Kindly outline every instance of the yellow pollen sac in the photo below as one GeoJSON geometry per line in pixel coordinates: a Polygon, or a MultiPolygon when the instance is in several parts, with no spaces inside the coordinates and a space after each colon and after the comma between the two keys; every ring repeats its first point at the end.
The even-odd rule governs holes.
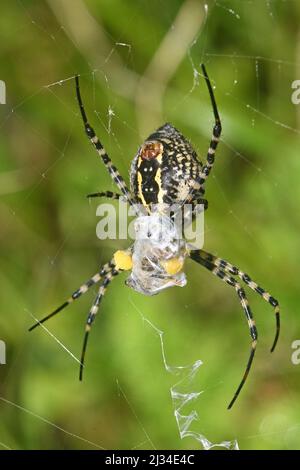
{"type": "Polygon", "coordinates": [[[163,262],[162,264],[164,268],[169,275],[174,275],[181,271],[182,268],[184,263],[182,259],[177,258],[173,258],[163,262]]]}
{"type": "Polygon", "coordinates": [[[132,256],[128,252],[121,250],[119,250],[115,252],[114,257],[114,261],[117,269],[125,270],[126,271],[132,269],[132,256]]]}

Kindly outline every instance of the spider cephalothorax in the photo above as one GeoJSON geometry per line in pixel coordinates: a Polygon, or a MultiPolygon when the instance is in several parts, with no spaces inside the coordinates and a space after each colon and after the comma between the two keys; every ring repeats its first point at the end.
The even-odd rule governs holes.
{"type": "Polygon", "coordinates": [[[135,223],[135,243],[126,250],[120,250],[115,253],[110,261],[100,268],[96,274],[74,292],[69,299],[54,311],[30,328],[31,330],[59,312],[97,283],[100,283],[98,293],[87,318],[80,367],[80,380],[82,375],[88,336],[106,289],[115,276],[124,271],[131,271],[126,284],[145,295],[153,295],[168,287],[185,285],[186,279],[183,269],[185,259],[190,258],[209,270],[236,291],[248,323],[251,340],[250,354],[244,375],[228,407],[231,408],[245,382],[254,357],[257,341],[257,331],[251,310],[244,289],[237,280],[237,276],[251,289],[257,293],[274,308],[276,320],[276,332],[271,351],[275,348],[279,336],[280,322],[278,301],[267,292],[236,266],[201,249],[192,249],[185,241],[175,222],[176,214],[186,204],[192,205],[191,216],[195,216],[199,203],[207,209],[207,202],[203,197],[205,191],[204,186],[214,163],[215,153],[221,134],[221,123],[212,87],[203,64],[202,71],[209,91],[215,122],[209,147],[204,165],[199,161],[195,151],[185,137],[170,124],[166,124],[149,136],[139,149],[131,165],[130,190],[109,157],[93,129],[88,122],[80,94],[79,77],[76,75],[76,93],[86,133],[121,193],[103,192],[90,194],[89,197],[106,197],[118,200],[122,195],[134,209],[137,216],[135,223]]]}

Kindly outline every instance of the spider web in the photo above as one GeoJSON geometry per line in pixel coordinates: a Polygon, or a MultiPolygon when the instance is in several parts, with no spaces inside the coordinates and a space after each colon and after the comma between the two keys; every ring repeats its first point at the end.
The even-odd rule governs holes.
{"type": "MultiPolygon", "coordinates": [[[[157,44],[156,50],[144,64],[136,63],[141,45],[137,37],[128,42],[138,14],[129,14],[127,25],[117,33],[107,32],[97,13],[97,5],[79,0],[73,2],[72,9],[58,0],[50,0],[39,7],[33,1],[31,7],[24,1],[17,2],[18,15],[23,21],[16,28],[17,34],[31,34],[42,43],[35,46],[65,64],[70,73],[48,81],[46,73],[39,77],[38,55],[34,55],[32,66],[38,76],[31,85],[30,76],[26,75],[23,98],[2,108],[1,128],[3,132],[29,136],[26,142],[49,153],[45,156],[31,157],[28,149],[12,146],[20,161],[15,168],[2,174],[2,195],[17,194],[2,204],[3,235],[7,236],[17,230],[29,241],[30,235],[25,222],[39,198],[45,201],[45,193],[54,181],[61,196],[63,189],[63,178],[57,178],[57,174],[72,173],[79,160],[72,162],[78,127],[79,118],[74,97],[74,73],[80,73],[84,98],[91,120],[113,159],[116,154],[120,173],[126,175],[129,165],[129,157],[147,134],[171,116],[183,129],[190,129],[203,155],[207,147],[213,122],[211,110],[204,89],[199,64],[204,61],[212,71],[212,78],[218,97],[224,106],[221,112],[225,130],[219,155],[225,151],[229,158],[219,158],[210,182],[210,199],[221,201],[215,212],[225,209],[232,232],[242,234],[246,244],[259,251],[265,251],[265,259],[271,261],[273,252],[247,223],[247,215],[241,214],[241,207],[230,200],[222,175],[229,165],[241,165],[247,172],[248,184],[259,181],[258,188],[264,183],[272,195],[280,184],[280,175],[270,171],[265,161],[258,158],[253,159],[229,137],[247,127],[255,131],[260,125],[274,136],[278,131],[285,136],[298,135],[300,131],[289,122],[269,113],[262,102],[261,90],[265,77],[265,64],[270,64],[276,85],[281,84],[283,74],[298,68],[298,62],[292,58],[264,56],[260,53],[246,54],[238,45],[226,53],[220,53],[211,40],[216,20],[220,15],[230,19],[233,29],[238,29],[249,11],[257,7],[256,1],[221,0],[208,2],[180,1],[177,13],[162,7],[163,29],[152,27],[145,31],[145,41],[157,44]],[[49,131],[43,123],[48,106],[57,110],[57,118],[67,112],[69,119],[60,123],[61,135],[56,143],[49,135],[49,131]],[[246,73],[251,73],[256,89],[251,102],[244,101],[240,92],[246,73]],[[240,126],[227,112],[229,104],[245,116],[240,126]],[[213,76],[214,65],[220,63],[230,72],[221,77],[213,76]],[[190,69],[190,81],[176,80],[182,69],[190,69]],[[134,143],[129,150],[121,144],[125,134],[129,134],[134,143]],[[40,120],[25,118],[32,108],[33,114],[43,109],[40,120]],[[131,122],[122,116],[135,113],[131,122]],[[201,120],[194,119],[201,106],[201,120]],[[30,171],[26,170],[26,158],[31,162],[30,171]],[[78,29],[78,20],[88,29],[78,29]],[[95,44],[101,44],[100,54],[95,44]]],[[[228,432],[214,432],[205,408],[220,405],[221,400],[214,401],[217,393],[225,402],[224,383],[234,383],[229,375],[217,382],[207,377],[210,360],[192,356],[196,349],[201,357],[201,330],[189,337],[198,343],[189,355],[182,333],[176,354],[167,352],[173,340],[166,292],[161,305],[156,298],[148,308],[135,294],[128,294],[126,312],[105,320],[108,303],[118,312],[119,306],[111,291],[97,320],[109,332],[108,322],[112,321],[111,328],[118,339],[124,341],[124,347],[130,348],[130,340],[123,337],[121,322],[130,338],[130,332],[125,325],[129,315],[134,316],[135,334],[142,328],[144,340],[162,366],[160,373],[161,387],[151,394],[145,388],[132,390],[122,374],[118,375],[118,357],[113,357],[114,379],[108,374],[109,387],[129,416],[120,422],[134,428],[139,438],[131,442],[130,448],[159,448],[169,442],[183,448],[215,448],[238,449],[239,445],[232,421],[226,418],[228,432]],[[163,413],[170,430],[170,440],[159,441],[160,434],[148,422],[149,408],[157,417],[161,410],[159,399],[170,405],[163,413]],[[167,320],[150,313],[162,310],[167,320]],[[147,411],[140,403],[147,399],[147,411]]],[[[56,446],[110,448],[110,441],[122,447],[122,436],[104,441],[105,419],[92,434],[82,423],[80,409],[73,409],[72,430],[59,424],[61,418],[53,412],[56,393],[49,407],[50,418],[39,411],[44,409],[33,384],[26,384],[26,391],[33,394],[32,408],[23,403],[23,393],[16,396],[12,385],[28,348],[37,354],[40,346],[53,357],[47,366],[61,374],[62,355],[66,355],[74,365],[78,365],[78,344],[82,343],[79,329],[72,335],[60,333],[61,315],[55,330],[50,323],[45,325],[40,333],[28,340],[19,332],[20,345],[15,345],[14,362],[8,362],[1,399],[4,420],[0,430],[0,446],[7,449],[20,448],[21,444],[5,427],[10,416],[23,423],[25,432],[36,437],[41,425],[57,431],[60,438],[50,440],[56,446]],[[37,428],[34,432],[27,431],[29,427],[37,428]]],[[[23,313],[22,332],[32,319],[37,317],[34,296],[38,295],[38,308],[44,307],[42,294],[37,294],[38,287],[44,294],[51,283],[51,305],[57,301],[55,277],[68,278],[68,287],[82,283],[84,275],[69,261],[63,261],[89,239],[85,234],[88,221],[95,216],[95,207],[84,200],[75,213],[66,209],[78,192],[68,197],[63,197],[63,233],[56,227],[59,244],[47,249],[40,273],[43,279],[28,298],[16,293],[4,279],[3,284],[10,294],[15,295],[14,308],[23,313]]],[[[262,418],[257,432],[244,432],[242,439],[244,446],[259,434],[267,446],[283,439],[287,446],[293,445],[299,432],[299,423],[270,413],[262,418]]],[[[192,288],[183,294],[182,304],[171,309],[192,309],[204,312],[212,300],[207,293],[203,299],[195,299],[192,288]]],[[[84,156],[85,164],[80,165],[82,194],[95,180],[91,175],[93,162],[84,156]]],[[[278,7],[293,2],[265,0],[265,21],[278,22],[278,7]]],[[[217,246],[218,219],[206,223],[206,238],[217,246]]],[[[100,368],[93,358],[112,353],[103,347],[100,352],[91,347],[87,368],[100,368]]],[[[112,241],[106,241],[98,263],[107,262],[107,253],[119,246],[112,241]]],[[[66,313],[65,325],[70,329],[80,321],[75,311],[66,313]]],[[[95,266],[93,254],[98,247],[96,239],[89,253],[89,266],[95,266]]],[[[93,406],[103,410],[105,406],[105,393],[93,406]]],[[[11,341],[13,335],[2,319],[1,326],[11,341]]],[[[256,150],[250,133],[246,139],[254,154],[256,150]]],[[[116,189],[104,176],[104,189],[116,189]]],[[[79,405],[85,400],[83,388],[75,388],[75,392],[82,395],[79,405]]],[[[146,2],[141,1],[139,6],[151,14],[146,2]]],[[[42,230],[34,241],[43,245],[42,230]]],[[[216,291],[220,298],[228,295],[228,290],[216,291]]],[[[133,370],[139,366],[135,356],[131,363],[133,370]]],[[[145,380],[132,372],[134,381],[145,380]]],[[[71,367],[67,379],[73,384],[71,367]]],[[[76,261],[83,259],[83,246],[76,261]]],[[[74,177],[75,185],[79,183],[79,177],[74,177]]],[[[150,371],[146,377],[154,381],[150,371]]],[[[123,287],[114,285],[114,292],[123,287]]],[[[99,170],[96,158],[94,170],[99,170]]],[[[30,369],[30,362],[27,358],[26,367],[30,369]]],[[[229,251],[234,242],[229,240],[229,251]]],[[[241,253],[244,247],[236,246],[241,253]]],[[[190,281],[194,288],[197,281],[190,281]]]]}

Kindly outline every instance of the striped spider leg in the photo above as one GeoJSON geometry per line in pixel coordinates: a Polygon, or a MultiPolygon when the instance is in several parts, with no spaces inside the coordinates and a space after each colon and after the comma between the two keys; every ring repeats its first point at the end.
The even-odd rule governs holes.
{"type": "Polygon", "coordinates": [[[103,266],[100,271],[73,293],[70,298],[54,311],[32,326],[30,331],[58,313],[83,294],[92,286],[99,283],[99,290],[87,318],[81,358],[80,372],[79,376],[81,381],[89,334],[106,290],[111,281],[122,271],[132,271],[126,282],[128,286],[145,295],[153,295],[170,286],[185,286],[186,277],[183,271],[184,260],[188,256],[220,278],[224,282],[234,288],[238,296],[248,323],[251,339],[251,350],[243,377],[228,407],[232,408],[248,376],[256,350],[257,340],[257,331],[251,310],[244,290],[236,277],[240,278],[246,285],[261,296],[274,308],[276,321],[276,332],[271,351],[275,348],[279,336],[280,326],[279,306],[277,300],[256,284],[250,277],[235,266],[202,250],[196,250],[188,246],[186,240],[179,236],[181,228],[175,223],[177,214],[182,215],[190,222],[197,216],[200,203],[206,211],[208,203],[204,198],[206,181],[214,165],[215,155],[222,131],[221,122],[212,86],[203,63],[201,67],[209,94],[214,117],[214,125],[205,163],[202,164],[191,144],[172,124],[167,123],[155,130],[142,144],[132,161],[130,172],[130,189],[111,160],[88,121],[80,93],[79,76],[75,77],[77,99],[86,134],[97,152],[118,188],[119,192],[106,191],[89,194],[88,198],[105,197],[116,200],[123,199],[132,206],[137,217],[134,227],[135,233],[134,245],[125,250],[118,250],[110,262],[103,266]],[[166,204],[173,212],[164,214],[166,204]],[[183,210],[185,204],[190,205],[188,214],[183,210]]]}
{"type": "Polygon", "coordinates": [[[193,197],[193,198],[189,203],[192,207],[192,221],[194,220],[197,215],[199,211],[199,205],[203,206],[203,209],[204,211],[208,209],[208,201],[205,199],[203,199],[202,193],[196,193],[193,197]]]}
{"type": "Polygon", "coordinates": [[[88,291],[93,286],[101,281],[98,293],[87,318],[80,365],[80,372],[79,376],[81,381],[82,379],[85,355],[89,333],[93,322],[98,311],[100,303],[108,285],[121,270],[120,268],[116,266],[115,261],[113,259],[107,263],[93,276],[76,290],[72,294],[65,302],[52,312],[37,322],[28,329],[31,331],[57,314],[88,291]]]}
{"type": "MultiPolygon", "coordinates": [[[[100,303],[109,284],[115,276],[119,274],[123,269],[115,264],[115,257],[111,261],[103,266],[101,270],[75,291],[68,300],[51,313],[33,325],[28,331],[31,331],[41,324],[57,314],[71,303],[89,290],[89,288],[101,281],[97,295],[87,318],[81,358],[80,372],[79,376],[81,381],[82,379],[85,355],[90,330],[99,309],[100,303]]],[[[113,180],[117,185],[122,194],[115,193],[110,191],[99,192],[87,195],[89,198],[96,197],[107,197],[113,199],[118,199],[123,197],[130,205],[135,206],[135,199],[127,187],[125,182],[117,169],[112,163],[99,139],[96,135],[93,129],[88,122],[81,97],[79,83],[79,77],[75,76],[76,88],[76,93],[78,102],[86,133],[109,172],[113,180]]],[[[131,257],[128,252],[116,252],[115,256],[121,253],[121,257],[123,264],[125,256],[125,270],[127,266],[131,267],[131,257]]]]}
{"type": "Polygon", "coordinates": [[[220,138],[222,130],[221,122],[215,98],[212,86],[205,67],[202,63],[201,66],[207,86],[209,93],[214,115],[215,122],[209,148],[207,154],[206,161],[200,172],[199,181],[200,186],[203,187],[204,184],[209,175],[214,163],[215,158],[215,154],[220,138]]]}
{"type": "Polygon", "coordinates": [[[250,354],[244,375],[228,407],[229,410],[236,400],[246,380],[250,370],[256,349],[257,341],[257,331],[251,310],[248,303],[244,289],[240,285],[233,276],[237,276],[249,287],[257,293],[273,307],[274,309],[276,320],[276,331],[275,336],[271,350],[272,353],[276,346],[279,337],[280,329],[280,317],[278,301],[251,279],[247,274],[243,273],[240,269],[224,260],[202,250],[192,250],[189,254],[192,259],[206,268],[236,290],[246,316],[252,340],[250,354]]]}
{"type": "Polygon", "coordinates": [[[91,308],[86,321],[85,332],[82,351],[80,365],[79,379],[82,380],[84,363],[88,339],[91,328],[99,309],[101,301],[105,293],[108,286],[113,279],[119,274],[121,270],[116,268],[115,265],[104,277],[103,281],[102,281],[95,299],[93,304],[91,308]]]}
{"type": "Polygon", "coordinates": [[[104,163],[113,180],[117,185],[119,189],[124,195],[126,200],[130,205],[135,206],[135,200],[130,191],[127,187],[125,182],[123,178],[120,174],[118,170],[113,164],[111,160],[100,141],[96,134],[94,130],[89,123],[87,117],[83,104],[80,91],[79,80],[78,74],[75,78],[76,84],[76,93],[79,106],[85,130],[86,134],[104,163]]]}
{"type": "Polygon", "coordinates": [[[111,199],[115,200],[119,200],[120,198],[125,197],[121,194],[110,191],[104,191],[102,192],[92,193],[87,195],[87,198],[91,198],[102,197],[111,199]]]}
{"type": "Polygon", "coordinates": [[[270,352],[273,352],[276,346],[279,337],[280,331],[280,315],[279,302],[272,296],[263,288],[259,286],[256,282],[251,279],[250,276],[242,271],[237,267],[225,260],[217,257],[203,250],[198,250],[201,251],[201,256],[216,266],[224,270],[225,272],[238,277],[251,289],[258,294],[267,302],[273,307],[275,316],[276,324],[276,328],[275,335],[270,352]]]}

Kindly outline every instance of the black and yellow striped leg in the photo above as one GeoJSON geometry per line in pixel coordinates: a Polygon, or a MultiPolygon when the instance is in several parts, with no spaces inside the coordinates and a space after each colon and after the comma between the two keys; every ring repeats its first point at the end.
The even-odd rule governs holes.
{"type": "Polygon", "coordinates": [[[215,154],[220,138],[222,130],[221,122],[214,94],[213,89],[206,70],[204,64],[201,64],[201,66],[205,79],[208,89],[213,110],[215,121],[211,140],[207,155],[206,161],[204,165],[201,170],[199,180],[200,185],[203,186],[206,180],[209,175],[214,163],[215,158],[215,154]]]}
{"type": "Polygon", "coordinates": [[[121,194],[109,191],[103,191],[105,192],[100,192],[88,194],[87,197],[87,198],[91,198],[102,197],[117,200],[118,200],[123,197],[122,196],[121,194]]]}
{"type": "Polygon", "coordinates": [[[57,314],[62,310],[67,307],[67,306],[87,292],[90,288],[96,284],[103,278],[113,269],[115,265],[112,260],[104,265],[98,273],[97,273],[86,282],[79,287],[65,302],[52,312],[37,322],[28,329],[31,331],[57,314]]]}
{"type": "Polygon", "coordinates": [[[251,279],[249,275],[245,273],[235,266],[223,259],[216,257],[211,254],[206,252],[203,250],[199,250],[201,257],[212,263],[216,266],[222,269],[226,272],[239,277],[246,285],[259,295],[267,302],[273,307],[275,315],[276,323],[276,330],[275,335],[271,349],[271,352],[273,352],[276,346],[279,337],[280,331],[280,315],[279,302],[264,289],[251,279]]]}
{"type": "Polygon", "coordinates": [[[76,86],[76,92],[77,98],[81,113],[85,129],[86,134],[98,153],[109,172],[112,178],[129,203],[131,205],[135,205],[135,201],[126,185],[125,181],[120,174],[117,168],[113,165],[111,160],[100,141],[96,134],[94,130],[89,123],[87,119],[80,92],[79,80],[79,76],[75,76],[76,86]]]}
{"type": "Polygon", "coordinates": [[[92,307],[88,315],[86,323],[85,332],[82,351],[81,356],[80,366],[79,379],[81,382],[83,375],[83,371],[86,351],[89,334],[93,323],[98,312],[101,301],[109,284],[117,274],[121,271],[114,268],[109,272],[107,273],[102,282],[100,286],[99,290],[92,307]]]}
{"type": "Polygon", "coordinates": [[[252,340],[250,354],[243,377],[235,393],[233,398],[229,404],[228,409],[232,407],[238,396],[247,378],[252,364],[256,349],[258,335],[257,330],[249,304],[244,290],[236,280],[232,277],[227,275],[224,270],[217,267],[206,259],[203,259],[199,253],[200,250],[195,250],[190,253],[190,257],[197,262],[209,270],[215,275],[232,287],[236,290],[238,296],[246,317],[248,323],[250,334],[252,340]]]}

